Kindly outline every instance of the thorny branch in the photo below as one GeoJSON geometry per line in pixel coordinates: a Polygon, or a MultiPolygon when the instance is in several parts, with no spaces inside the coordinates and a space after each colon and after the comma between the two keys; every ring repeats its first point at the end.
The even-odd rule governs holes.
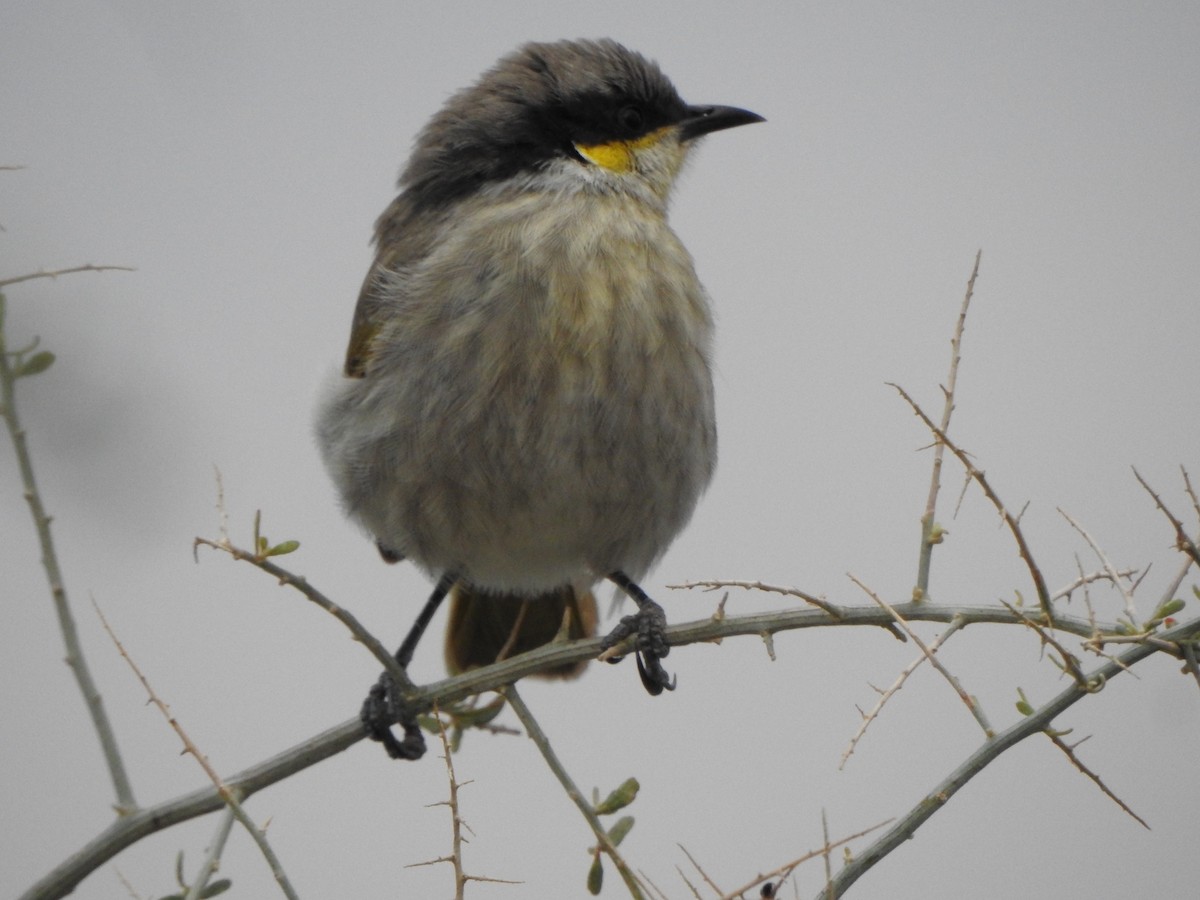
{"type": "Polygon", "coordinates": [[[93,602],[94,609],[105,631],[146,691],[151,702],[161,713],[182,742],[186,753],[193,757],[212,783],[218,796],[255,842],[288,900],[299,900],[278,859],[267,840],[265,831],[252,821],[242,805],[243,798],[236,788],[232,788],[223,781],[204,753],[202,753],[172,713],[167,705],[156,693],[139,667],[126,650],[110,626],[99,607],[93,602]]]}
{"type": "MultiPolygon", "coordinates": [[[[24,350],[9,350],[5,330],[6,298],[0,290],[0,418],[4,419],[16,457],[24,494],[32,516],[52,600],[66,652],[65,661],[71,670],[89,713],[108,768],[116,797],[116,808],[120,814],[130,813],[137,809],[133,788],[117,743],[116,735],[89,667],[79,635],[59,561],[51,527],[52,518],[45,508],[35,475],[32,458],[18,412],[16,397],[16,382],[28,373],[26,363],[38,360],[27,355],[37,344],[24,350]]],[[[25,281],[82,271],[102,271],[118,267],[93,266],[89,265],[51,272],[36,273],[0,281],[0,288],[25,281]]],[[[53,362],[53,356],[42,351],[42,359],[53,362]]]]}
{"type": "Polygon", "coordinates": [[[950,637],[963,627],[963,620],[956,618],[950,622],[949,626],[929,644],[927,648],[902,670],[895,682],[888,689],[879,691],[880,697],[875,706],[867,713],[862,713],[862,721],[858,729],[851,739],[839,762],[839,770],[844,769],[846,763],[872,722],[877,718],[886,704],[904,685],[908,678],[922,663],[931,658],[950,637]]]}
{"type": "MultiPolygon", "coordinates": [[[[940,479],[945,447],[944,442],[939,441],[935,444],[929,492],[925,510],[921,518],[921,543],[917,578],[913,599],[919,601],[929,598],[929,581],[933,547],[941,540],[935,520],[937,499],[940,489],[940,479]]],[[[981,248],[977,253],[971,274],[969,278],[951,342],[951,359],[947,381],[943,388],[944,402],[940,428],[941,433],[947,433],[955,404],[958,369],[961,362],[961,350],[967,315],[979,272],[982,253],[981,248]]]]}
{"type": "MultiPolygon", "coordinates": [[[[1002,753],[1029,736],[1049,729],[1054,719],[1092,692],[1073,681],[1061,693],[985,743],[947,776],[880,838],[860,853],[835,876],[832,883],[820,896],[820,900],[833,900],[842,896],[853,883],[900,844],[911,838],[918,828],[949,801],[953,795],[1002,753]]],[[[1132,668],[1135,664],[1159,651],[1159,647],[1148,642],[1135,645],[1115,659],[1086,674],[1086,684],[1104,684],[1132,668]]],[[[1183,641],[1194,641],[1200,634],[1200,619],[1194,619],[1163,632],[1160,636],[1164,641],[1176,644],[1183,641]]]]}
{"type": "Polygon", "coordinates": [[[1044,578],[1020,527],[1019,520],[1010,513],[987,480],[984,472],[975,467],[967,453],[956,445],[928,416],[906,391],[898,385],[892,384],[914,412],[934,434],[937,439],[955,454],[971,478],[978,484],[1000,514],[1017,544],[1020,555],[1026,564],[1035,587],[1035,593],[1049,623],[1055,620],[1049,593],[1044,578]]]}
{"type": "Polygon", "coordinates": [[[1082,740],[1073,745],[1067,744],[1060,733],[1048,729],[1045,733],[1050,740],[1063,752],[1077,769],[1095,783],[1098,788],[1124,811],[1149,831],[1150,826],[1106,786],[1099,776],[1084,764],[1076,755],[1074,750],[1082,740]]]}
{"type": "Polygon", "coordinates": [[[921,651],[930,664],[952,687],[981,727],[986,737],[992,737],[995,733],[977,700],[964,689],[958,679],[943,666],[932,651],[910,627],[903,617],[890,605],[853,575],[849,578],[877,604],[889,613],[909,638],[921,651]]]}

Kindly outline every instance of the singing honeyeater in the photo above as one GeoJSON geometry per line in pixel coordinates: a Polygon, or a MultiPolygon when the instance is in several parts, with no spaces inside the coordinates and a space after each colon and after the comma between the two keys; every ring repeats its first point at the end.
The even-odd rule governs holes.
{"type": "MultiPolygon", "coordinates": [[[[526,44],[497,63],[473,85],[453,95],[421,132],[399,180],[400,193],[375,224],[376,258],[360,290],[343,375],[323,399],[317,427],[322,453],[348,514],[370,532],[387,561],[410,560],[437,579],[437,586],[396,657],[404,666],[442,598],[452,596],[446,655],[452,671],[483,664],[551,641],[567,620],[571,637],[595,631],[594,585],[607,578],[639,606],[605,640],[610,647],[633,635],[642,681],[653,694],[675,685],[660,663],[668,650],[663,611],[636,584],[689,520],[713,473],[717,450],[710,365],[712,322],[708,297],[666,215],[673,183],[698,137],[763,119],[736,107],[687,104],[654,62],[608,39],[526,44]]],[[[415,759],[425,749],[419,730],[385,676],[362,709],[366,729],[395,756],[415,759]],[[406,731],[402,742],[389,729],[398,718],[406,731]]]]}

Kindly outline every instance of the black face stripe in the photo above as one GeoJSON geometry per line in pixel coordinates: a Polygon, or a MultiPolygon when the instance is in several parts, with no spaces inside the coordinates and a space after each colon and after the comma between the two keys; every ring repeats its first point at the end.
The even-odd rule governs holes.
{"type": "Polygon", "coordinates": [[[570,140],[587,145],[603,143],[615,140],[633,140],[681,120],[686,114],[687,107],[674,91],[670,96],[640,96],[630,93],[590,92],[568,99],[562,114],[568,126],[570,140]],[[624,113],[631,109],[637,112],[639,121],[633,126],[624,113]]]}
{"type": "Polygon", "coordinates": [[[651,61],[610,41],[567,41],[551,44],[529,44],[502,60],[472,86],[454,95],[423,130],[400,182],[414,209],[436,208],[524,172],[534,172],[559,158],[581,159],[574,146],[636,139],[687,117],[688,109],[667,77],[651,61]]]}

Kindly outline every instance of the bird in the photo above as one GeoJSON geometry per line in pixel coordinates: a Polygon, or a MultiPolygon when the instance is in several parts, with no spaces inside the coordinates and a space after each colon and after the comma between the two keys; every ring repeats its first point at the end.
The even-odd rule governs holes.
{"type": "MultiPolygon", "coordinates": [[[[473,84],[453,94],[420,132],[398,182],[399,193],[374,224],[375,257],[358,296],[344,366],[320,400],[316,438],[345,512],[372,537],[385,561],[411,560],[437,583],[395,658],[405,668],[441,601],[451,596],[445,660],[454,673],[559,639],[594,636],[598,619],[593,590],[608,581],[637,605],[604,639],[603,647],[636,654],[641,682],[652,695],[676,687],[661,662],[669,651],[664,610],[637,584],[688,522],[715,469],[717,450],[712,373],[712,311],[689,254],[667,221],[672,188],[691,151],[704,135],[765,120],[741,107],[687,104],[656,63],[610,39],[527,43],[502,58],[473,84]]],[[[360,715],[366,732],[395,758],[418,759],[426,747],[413,713],[386,672],[368,694],[360,715]]],[[[581,667],[569,664],[545,675],[572,678],[581,667]]]]}

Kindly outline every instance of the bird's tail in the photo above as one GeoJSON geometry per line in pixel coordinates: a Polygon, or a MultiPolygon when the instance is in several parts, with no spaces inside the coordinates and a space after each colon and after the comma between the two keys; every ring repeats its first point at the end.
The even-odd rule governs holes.
{"type": "MultiPolygon", "coordinates": [[[[445,657],[448,670],[453,674],[489,664],[536,648],[552,641],[562,628],[565,615],[569,612],[568,636],[571,640],[593,636],[596,632],[598,615],[596,601],[591,593],[567,586],[534,596],[489,593],[458,582],[452,590],[445,645],[445,657]]],[[[557,667],[538,673],[540,677],[569,679],[581,675],[587,661],[557,667]]]]}

